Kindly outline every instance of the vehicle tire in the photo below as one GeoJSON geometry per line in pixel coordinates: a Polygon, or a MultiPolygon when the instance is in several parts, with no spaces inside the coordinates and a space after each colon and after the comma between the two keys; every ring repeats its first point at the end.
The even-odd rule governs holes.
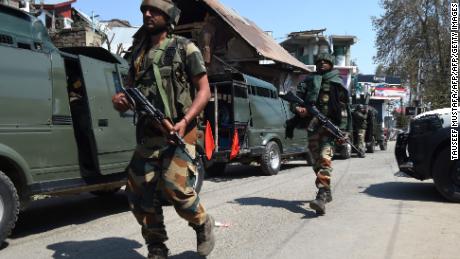
{"type": "Polygon", "coordinates": [[[0,246],[6,238],[11,232],[14,227],[18,217],[19,211],[19,204],[20,206],[19,197],[17,191],[14,185],[8,177],[4,173],[0,171],[0,246]]]}
{"type": "Polygon", "coordinates": [[[380,149],[380,150],[384,151],[387,150],[387,141],[381,141],[379,145],[380,149]]]}
{"type": "Polygon", "coordinates": [[[449,147],[446,147],[439,153],[434,164],[432,173],[434,182],[437,189],[447,200],[454,202],[460,203],[460,172],[458,164],[456,161],[451,161],[450,156],[449,147]]]}
{"type": "Polygon", "coordinates": [[[116,194],[121,188],[122,187],[116,187],[116,188],[104,190],[91,191],[90,193],[96,196],[103,197],[108,197],[116,194]]]}
{"type": "Polygon", "coordinates": [[[279,171],[281,164],[281,158],[279,145],[275,142],[273,141],[269,141],[271,142],[268,142],[262,155],[260,164],[261,164],[262,171],[264,175],[276,175],[279,171]]]}
{"type": "Polygon", "coordinates": [[[210,166],[205,169],[205,172],[206,176],[212,177],[215,176],[220,176],[224,174],[227,164],[225,163],[219,163],[215,162],[210,166]]]}
{"type": "Polygon", "coordinates": [[[374,153],[375,151],[375,140],[373,137],[371,141],[368,145],[367,148],[367,152],[370,153],[374,153]]]}

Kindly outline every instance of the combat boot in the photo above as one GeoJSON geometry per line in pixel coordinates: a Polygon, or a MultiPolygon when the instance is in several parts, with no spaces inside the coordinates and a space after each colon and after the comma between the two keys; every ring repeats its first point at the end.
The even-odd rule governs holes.
{"type": "Polygon", "coordinates": [[[196,231],[197,237],[197,251],[199,255],[205,256],[209,255],[213,249],[215,244],[215,238],[213,229],[214,229],[215,222],[211,215],[207,214],[206,220],[202,225],[198,225],[190,224],[195,231],[196,231]]]}
{"type": "Polygon", "coordinates": [[[319,190],[315,199],[316,200],[311,201],[310,204],[310,208],[314,210],[315,210],[318,215],[324,215],[326,211],[325,204],[331,201],[332,201],[332,197],[330,189],[324,188],[319,188],[319,190]]]}
{"type": "Polygon", "coordinates": [[[162,243],[158,243],[160,244],[154,244],[148,245],[148,254],[147,258],[150,259],[167,259],[169,254],[169,249],[162,243]]]}

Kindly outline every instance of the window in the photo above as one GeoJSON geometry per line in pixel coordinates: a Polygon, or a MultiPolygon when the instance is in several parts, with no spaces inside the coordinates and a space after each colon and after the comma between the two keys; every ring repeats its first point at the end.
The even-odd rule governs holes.
{"type": "Polygon", "coordinates": [[[120,80],[120,79],[117,72],[112,72],[114,84],[116,92],[119,93],[117,92],[122,92],[122,86],[120,80]]]}
{"type": "Polygon", "coordinates": [[[248,86],[251,90],[251,94],[253,95],[257,95],[257,91],[255,86],[248,86]]]}
{"type": "Polygon", "coordinates": [[[32,49],[30,44],[26,43],[18,42],[18,48],[31,50],[32,49]]]}
{"type": "Polygon", "coordinates": [[[260,96],[270,98],[270,92],[272,92],[268,89],[259,87],[257,89],[257,95],[260,96]]]}
{"type": "Polygon", "coordinates": [[[234,96],[237,97],[242,98],[246,98],[248,97],[247,94],[246,88],[241,86],[235,85],[234,90],[234,96]]]}
{"type": "Polygon", "coordinates": [[[0,34],[0,43],[12,45],[13,43],[13,38],[11,36],[3,34],[0,34]]]}

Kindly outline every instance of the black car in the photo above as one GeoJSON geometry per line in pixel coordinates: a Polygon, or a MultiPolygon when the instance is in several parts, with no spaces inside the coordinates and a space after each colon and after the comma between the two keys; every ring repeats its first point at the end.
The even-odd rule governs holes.
{"type": "Polygon", "coordinates": [[[411,122],[409,131],[398,135],[395,151],[396,157],[400,171],[405,173],[410,176],[420,180],[433,179],[437,190],[447,199],[454,202],[460,202],[460,165],[457,159],[453,161],[450,158],[450,136],[452,127],[450,125],[450,115],[445,108],[417,116],[411,122]]]}

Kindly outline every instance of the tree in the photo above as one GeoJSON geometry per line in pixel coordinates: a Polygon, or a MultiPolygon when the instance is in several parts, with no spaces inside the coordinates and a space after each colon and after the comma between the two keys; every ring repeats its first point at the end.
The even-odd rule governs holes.
{"type": "Polygon", "coordinates": [[[380,77],[382,77],[386,75],[386,73],[384,65],[380,64],[376,67],[375,74],[375,76],[380,77]]]}
{"type": "Polygon", "coordinates": [[[424,102],[431,102],[434,108],[445,107],[449,106],[449,71],[450,29],[449,12],[450,0],[381,0],[380,4],[385,12],[381,17],[373,17],[373,26],[377,33],[376,44],[378,54],[374,57],[375,61],[384,65],[388,74],[398,74],[409,81],[411,85],[417,84],[417,75],[419,59],[424,65],[422,72],[424,76],[422,91],[424,102]]]}

